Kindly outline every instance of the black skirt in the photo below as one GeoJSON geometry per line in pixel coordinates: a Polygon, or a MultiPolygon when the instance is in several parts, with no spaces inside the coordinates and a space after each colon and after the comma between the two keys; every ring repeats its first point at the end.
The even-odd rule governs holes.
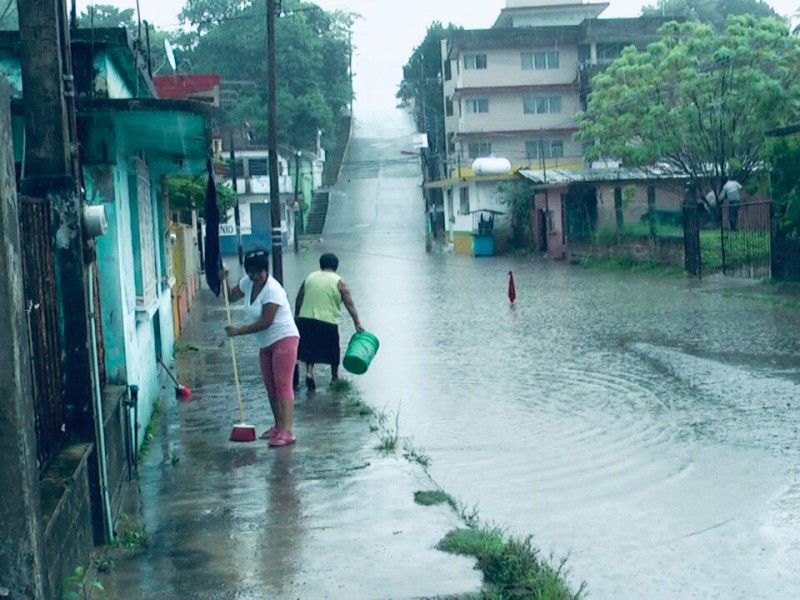
{"type": "Polygon", "coordinates": [[[296,322],[300,335],[300,341],[298,351],[298,359],[304,363],[338,365],[340,361],[340,339],[337,325],[315,319],[305,318],[298,318],[296,322]]]}

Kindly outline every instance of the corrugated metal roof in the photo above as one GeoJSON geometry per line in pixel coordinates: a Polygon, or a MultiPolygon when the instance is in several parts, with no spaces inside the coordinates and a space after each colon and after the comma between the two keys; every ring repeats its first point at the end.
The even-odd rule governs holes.
{"type": "Polygon", "coordinates": [[[648,167],[632,168],[589,168],[577,170],[573,169],[549,169],[545,170],[537,169],[522,169],[518,171],[519,175],[537,184],[550,185],[581,182],[618,181],[634,181],[656,179],[666,179],[687,178],[686,174],[666,165],[657,165],[648,167]]]}

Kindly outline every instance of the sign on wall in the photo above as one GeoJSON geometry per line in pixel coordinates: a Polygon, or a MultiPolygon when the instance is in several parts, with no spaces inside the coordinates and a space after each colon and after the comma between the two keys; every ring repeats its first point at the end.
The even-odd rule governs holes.
{"type": "MultiPolygon", "coordinates": [[[[242,235],[248,235],[252,234],[252,225],[250,205],[246,203],[242,203],[239,208],[240,216],[240,231],[242,235]]],[[[219,224],[220,236],[236,236],[236,230],[234,212],[234,208],[229,208],[227,215],[227,221],[219,224]]]]}

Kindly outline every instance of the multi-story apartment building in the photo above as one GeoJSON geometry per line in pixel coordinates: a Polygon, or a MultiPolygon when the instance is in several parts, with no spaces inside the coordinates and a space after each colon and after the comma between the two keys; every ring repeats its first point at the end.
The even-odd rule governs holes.
{"type": "MultiPolygon", "coordinates": [[[[445,227],[449,240],[458,252],[470,253],[473,240],[475,211],[483,209],[504,210],[498,203],[498,184],[520,169],[584,169],[582,145],[573,138],[579,127],[575,117],[585,106],[592,75],[619,56],[623,48],[632,44],[642,48],[657,38],[656,31],[665,21],[661,18],[599,19],[609,3],[584,3],[573,0],[507,0],[507,5],[490,29],[456,31],[442,41],[442,65],[445,114],[447,178],[431,185],[443,189],[445,227]],[[474,160],[490,156],[506,158],[511,165],[511,172],[479,175],[471,168],[474,160]]],[[[506,214],[494,220],[499,244],[508,233],[508,218],[506,214]]],[[[551,219],[550,229],[556,229],[560,216],[548,204],[546,218],[551,219]]]]}

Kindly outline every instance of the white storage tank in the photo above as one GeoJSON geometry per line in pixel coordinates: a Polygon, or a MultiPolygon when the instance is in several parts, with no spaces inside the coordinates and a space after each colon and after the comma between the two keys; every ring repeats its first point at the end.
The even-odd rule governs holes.
{"type": "Polygon", "coordinates": [[[479,176],[494,175],[503,175],[511,173],[511,164],[508,159],[495,157],[484,157],[473,160],[472,169],[475,174],[479,176]]]}

